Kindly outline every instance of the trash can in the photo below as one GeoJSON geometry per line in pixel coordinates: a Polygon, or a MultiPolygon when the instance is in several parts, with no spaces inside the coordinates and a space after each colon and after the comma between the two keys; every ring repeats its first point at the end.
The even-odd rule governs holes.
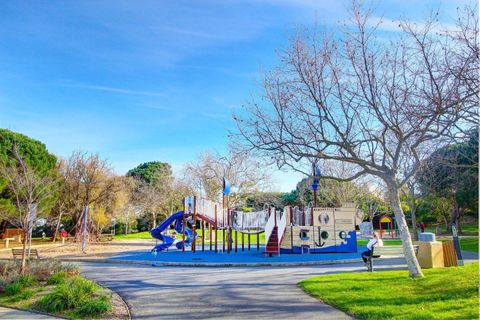
{"type": "Polygon", "coordinates": [[[441,242],[436,241],[435,234],[431,233],[421,233],[419,236],[420,241],[416,242],[419,248],[418,252],[417,257],[419,263],[422,268],[439,268],[444,267],[444,263],[443,246],[441,242]]]}

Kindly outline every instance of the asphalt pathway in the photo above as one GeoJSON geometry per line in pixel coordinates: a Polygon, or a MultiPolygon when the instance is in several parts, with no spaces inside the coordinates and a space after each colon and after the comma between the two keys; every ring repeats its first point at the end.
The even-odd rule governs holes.
{"type": "MultiPolygon", "coordinates": [[[[115,291],[124,298],[130,308],[134,319],[254,319],[258,317],[264,319],[352,319],[348,315],[307,295],[297,286],[298,282],[309,277],[323,274],[366,270],[360,263],[315,266],[289,267],[211,268],[199,267],[155,267],[135,265],[84,263],[81,270],[84,275],[99,282],[115,291]]],[[[375,270],[386,269],[402,269],[406,267],[403,259],[378,261],[375,266],[375,270]]]]}
{"type": "Polygon", "coordinates": [[[44,320],[51,319],[61,319],[59,318],[31,312],[2,307],[0,307],[0,319],[11,320],[21,320],[42,319],[46,319],[44,320]]]}

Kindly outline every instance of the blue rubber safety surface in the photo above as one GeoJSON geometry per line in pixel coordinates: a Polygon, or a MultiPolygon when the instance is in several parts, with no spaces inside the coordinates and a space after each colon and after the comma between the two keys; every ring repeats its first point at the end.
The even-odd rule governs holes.
{"type": "Polygon", "coordinates": [[[261,245],[260,250],[256,251],[256,246],[249,251],[246,249],[242,252],[240,247],[237,252],[232,251],[231,253],[223,252],[220,250],[216,253],[207,249],[203,252],[199,249],[194,253],[189,250],[182,252],[181,250],[171,249],[157,253],[156,257],[149,251],[128,252],[108,258],[112,260],[123,260],[161,262],[196,263],[284,263],[307,262],[339,260],[359,259],[361,253],[367,249],[363,246],[359,246],[357,252],[349,253],[343,253],[287,254],[274,255],[271,257],[262,253],[265,249],[261,245]]]}

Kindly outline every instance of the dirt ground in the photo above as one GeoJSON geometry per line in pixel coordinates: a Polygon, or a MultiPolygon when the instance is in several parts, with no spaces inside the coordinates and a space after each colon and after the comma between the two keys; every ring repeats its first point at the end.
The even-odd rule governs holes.
{"type": "MultiPolygon", "coordinates": [[[[81,243],[67,243],[63,245],[59,244],[49,244],[47,245],[43,244],[39,246],[32,246],[32,249],[37,249],[41,258],[60,258],[65,259],[72,258],[93,259],[106,258],[119,254],[117,253],[132,251],[149,251],[154,246],[154,242],[147,241],[145,242],[110,242],[90,244],[86,245],[86,254],[82,253],[81,243]]],[[[12,258],[12,254],[11,249],[2,249],[0,252],[0,258],[12,258]]]]}

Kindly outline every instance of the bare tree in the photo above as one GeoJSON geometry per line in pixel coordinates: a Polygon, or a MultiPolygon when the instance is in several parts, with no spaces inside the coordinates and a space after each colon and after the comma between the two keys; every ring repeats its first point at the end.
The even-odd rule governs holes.
{"type": "Polygon", "coordinates": [[[232,205],[237,205],[242,195],[256,191],[265,187],[269,183],[270,178],[265,167],[265,164],[248,152],[238,150],[231,145],[227,155],[213,154],[208,152],[201,155],[197,161],[187,164],[184,171],[187,181],[191,181],[191,184],[198,193],[204,195],[207,199],[214,200],[218,200],[222,191],[222,182],[224,177],[228,179],[232,185],[232,193],[230,197],[230,201],[232,205]]]}
{"type": "Polygon", "coordinates": [[[12,157],[14,161],[0,164],[0,176],[4,178],[8,192],[12,194],[14,199],[14,208],[0,208],[0,215],[15,226],[22,229],[23,235],[22,257],[21,264],[21,274],[25,274],[26,260],[26,248],[30,235],[29,228],[33,226],[32,210],[36,210],[40,214],[49,212],[48,204],[53,202],[55,198],[59,180],[53,175],[45,175],[41,176],[34,171],[26,162],[19,153],[16,146],[14,144],[12,157]]]}
{"type": "MultiPolygon", "coordinates": [[[[71,217],[73,224],[72,232],[78,238],[82,235],[83,212],[85,206],[91,206],[104,207],[111,204],[121,186],[115,176],[107,161],[100,158],[98,154],[94,155],[90,155],[85,152],[77,151],[64,161],[60,168],[60,172],[63,178],[63,189],[59,200],[63,205],[63,211],[71,217]]],[[[97,229],[94,225],[92,220],[89,220],[87,228],[89,233],[94,233],[97,229]]]]}
{"type": "Polygon", "coordinates": [[[411,178],[406,184],[406,189],[405,186],[402,190],[402,192],[410,209],[412,227],[414,240],[418,240],[419,238],[418,233],[416,211],[418,206],[418,202],[421,196],[417,191],[416,182],[416,178],[411,178]]]}
{"type": "MultiPolygon", "coordinates": [[[[352,21],[337,34],[329,34],[325,32],[301,32],[292,39],[290,47],[280,53],[281,66],[265,74],[263,82],[265,96],[246,105],[244,114],[235,117],[240,138],[244,140],[248,148],[257,150],[267,157],[274,159],[279,167],[288,167],[308,174],[309,167],[320,159],[327,162],[336,161],[345,162],[355,167],[355,173],[348,176],[326,176],[341,181],[350,181],[365,175],[371,175],[380,178],[386,186],[389,200],[397,221],[410,276],[415,277],[423,276],[413,249],[413,245],[399,198],[400,190],[416,172],[425,157],[433,150],[446,143],[445,135],[454,133],[455,127],[462,119],[467,118],[472,107],[470,98],[479,92],[477,87],[458,90],[460,76],[445,72],[445,52],[441,36],[436,31],[434,18],[417,27],[405,22],[400,24],[404,30],[403,34],[388,41],[376,37],[378,24],[371,24],[371,9],[365,9],[354,2],[352,9],[352,21]]],[[[478,59],[472,61],[478,70],[478,59]]],[[[448,50],[461,50],[464,48],[451,48],[448,50]]]]}

